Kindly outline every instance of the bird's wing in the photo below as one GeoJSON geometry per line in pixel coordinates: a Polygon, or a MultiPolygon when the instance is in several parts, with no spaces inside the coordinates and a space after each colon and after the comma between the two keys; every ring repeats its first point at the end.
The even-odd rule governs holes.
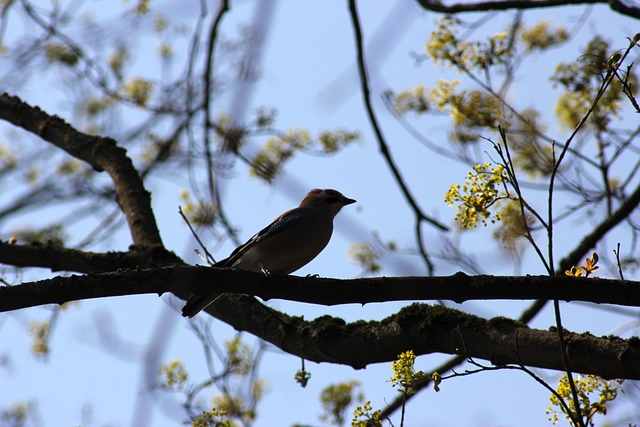
{"type": "Polygon", "coordinates": [[[281,232],[292,225],[299,221],[304,215],[308,213],[311,208],[307,207],[298,207],[286,212],[278,217],[274,221],[254,235],[245,243],[234,250],[229,257],[218,262],[213,266],[220,267],[230,267],[249,250],[258,243],[266,240],[281,232]]]}

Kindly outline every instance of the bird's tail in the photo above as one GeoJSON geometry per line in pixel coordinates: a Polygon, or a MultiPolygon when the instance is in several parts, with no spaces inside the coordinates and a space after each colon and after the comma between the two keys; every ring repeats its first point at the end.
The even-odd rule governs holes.
{"type": "Polygon", "coordinates": [[[188,300],[184,306],[182,310],[182,316],[192,318],[223,295],[220,293],[213,293],[206,295],[192,295],[188,300]]]}
{"type": "MultiPolygon", "coordinates": [[[[223,294],[219,293],[213,293],[206,295],[199,295],[193,294],[188,300],[182,310],[182,315],[185,317],[192,318],[207,307],[218,299],[223,294]]],[[[227,267],[228,262],[229,264],[230,256],[213,264],[213,267],[217,267],[222,268],[227,267]]]]}

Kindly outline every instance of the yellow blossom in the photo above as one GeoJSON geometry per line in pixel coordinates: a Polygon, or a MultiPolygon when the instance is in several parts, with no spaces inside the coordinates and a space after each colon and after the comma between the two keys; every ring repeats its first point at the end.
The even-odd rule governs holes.
{"type": "Polygon", "coordinates": [[[392,363],[392,367],[393,375],[390,379],[390,384],[394,387],[398,386],[398,390],[403,393],[410,394],[414,392],[413,386],[414,382],[424,376],[423,371],[415,371],[414,366],[416,356],[412,349],[400,354],[397,360],[392,363]]]}
{"type": "Polygon", "coordinates": [[[475,228],[481,221],[485,227],[488,220],[492,223],[502,218],[499,213],[493,214],[490,208],[499,200],[506,198],[506,194],[500,193],[498,187],[508,180],[502,164],[490,169],[490,163],[484,163],[473,166],[473,171],[468,173],[467,178],[464,185],[455,184],[450,187],[445,196],[445,202],[451,206],[457,205],[457,212],[454,218],[461,223],[462,228],[475,228]]]}

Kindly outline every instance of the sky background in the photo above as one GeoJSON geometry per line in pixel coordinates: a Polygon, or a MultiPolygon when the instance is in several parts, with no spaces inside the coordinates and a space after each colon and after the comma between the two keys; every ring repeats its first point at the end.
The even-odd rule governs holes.
{"type": "MultiPolygon", "coordinates": [[[[227,213],[239,228],[240,239],[247,239],[281,213],[297,205],[310,188],[335,188],[359,202],[346,208],[336,217],[334,237],[323,254],[294,274],[344,278],[361,277],[362,271],[346,257],[350,243],[372,240],[374,230],[384,241],[393,240],[401,248],[414,248],[413,219],[379,153],[363,108],[355,67],[353,35],[346,2],[296,2],[275,0],[267,36],[259,63],[260,79],[250,87],[249,111],[262,106],[278,108],[276,126],[281,129],[306,128],[315,136],[320,130],[342,128],[361,131],[363,140],[332,157],[298,155],[287,165],[285,173],[270,186],[250,176],[242,164],[232,168],[222,190],[227,213]]],[[[142,366],[150,372],[157,370],[156,360],[144,360],[158,333],[167,338],[158,362],[181,359],[195,380],[206,376],[203,352],[187,321],[179,315],[180,302],[170,297],[147,295],[84,301],[71,307],[61,317],[53,335],[51,355],[46,362],[33,361],[27,329],[31,319],[46,319],[49,308],[38,307],[0,315],[0,354],[7,362],[0,366],[0,407],[19,401],[34,402],[41,417],[33,425],[54,426],[175,426],[185,419],[178,397],[149,389],[142,366]]],[[[411,54],[421,53],[439,15],[422,10],[415,2],[405,0],[397,2],[360,2],[359,9],[364,34],[374,105],[395,159],[425,211],[449,225],[455,212],[444,203],[444,194],[451,184],[462,181],[469,168],[436,156],[411,137],[386,110],[380,96],[387,88],[397,92],[421,85],[430,87],[439,79],[461,78],[455,70],[436,67],[428,60],[417,65],[411,54]]],[[[445,381],[440,394],[428,389],[412,400],[407,407],[407,426],[547,426],[548,392],[520,371],[496,371],[445,381]]],[[[357,379],[374,408],[381,408],[398,394],[388,383],[391,363],[376,364],[359,371],[347,367],[307,362],[306,367],[313,377],[305,390],[292,380],[300,360],[268,345],[259,374],[267,380],[269,391],[258,408],[256,427],[301,425],[322,425],[318,400],[321,389],[334,382],[357,379]]],[[[618,15],[600,6],[592,8],[573,43],[528,60],[508,98],[517,108],[534,107],[544,112],[550,135],[567,136],[552,118],[557,90],[550,88],[548,77],[557,61],[573,61],[593,34],[605,32],[615,47],[626,48],[626,38],[638,30],[638,22],[618,15]]],[[[197,247],[178,214],[179,192],[188,186],[187,172],[153,178],[146,185],[153,195],[153,205],[164,244],[188,262],[200,263],[194,252],[197,247]]],[[[462,246],[474,255],[487,274],[545,274],[533,251],[526,253],[521,268],[491,240],[491,226],[459,236],[462,246]]],[[[410,303],[391,303],[329,307],[272,300],[267,304],[288,314],[310,319],[326,314],[350,320],[384,318],[410,303]]],[[[76,124],[60,76],[52,73],[13,92],[25,100],[76,124]]],[[[605,314],[590,305],[563,304],[563,321],[566,328],[605,336],[631,320],[628,316],[605,314]]],[[[489,301],[449,305],[485,317],[502,316],[517,317],[529,302],[489,301]]],[[[234,1],[222,24],[222,33],[232,35],[251,22],[261,2],[234,1]]],[[[157,39],[144,37],[136,41],[139,55],[133,70],[147,77],[161,77],[155,53],[157,39]]],[[[570,28],[585,11],[584,6],[526,12],[524,22],[530,25],[546,18],[570,28]]],[[[159,1],[152,3],[153,13],[163,13],[176,25],[192,26],[197,9],[184,2],[159,1]]],[[[382,276],[426,274],[417,257],[392,255],[384,257],[382,276]]],[[[448,146],[449,118],[412,120],[413,124],[433,141],[448,146]]],[[[0,224],[0,239],[7,240],[15,228],[48,221],[47,214],[39,210],[0,224]]],[[[111,2],[99,1],[87,4],[114,32],[126,32],[111,2]]],[[[559,229],[557,255],[574,246],[576,233],[582,234],[586,224],[568,221],[559,229]]],[[[125,228],[92,250],[125,250],[132,243],[125,228]]],[[[501,31],[513,12],[497,13],[477,35],[487,35],[501,31]]],[[[221,322],[201,315],[196,321],[208,324],[220,340],[233,336],[233,330],[221,322]]],[[[429,372],[451,356],[443,355],[419,356],[415,368],[429,372]]],[[[546,329],[555,323],[549,307],[533,320],[531,327],[546,329]]],[[[20,21],[7,25],[5,44],[25,33],[20,21]]],[[[448,275],[460,270],[459,266],[437,263],[435,275],[448,275]]],[[[184,37],[176,36],[176,65],[184,61],[184,37]]],[[[231,108],[234,91],[215,104],[217,113],[231,108]]],[[[442,243],[436,231],[424,226],[426,240],[434,246],[442,243]]],[[[230,242],[214,249],[216,257],[225,257],[235,246],[230,242]]],[[[253,138],[246,150],[257,150],[266,139],[253,138]]],[[[88,230],[79,228],[71,232],[71,241],[78,241],[88,230]]],[[[34,280],[48,273],[40,270],[25,274],[25,279],[34,280]]],[[[535,371],[555,385],[555,372],[535,371]]],[[[607,238],[611,250],[627,236],[607,238]]],[[[481,18],[478,14],[461,16],[470,22],[481,18]]],[[[245,333],[246,341],[256,347],[256,339],[245,333]]],[[[11,128],[2,124],[5,139],[11,128]]],[[[490,152],[488,144],[479,150],[490,152]]],[[[612,419],[621,413],[613,409],[612,419]]]]}

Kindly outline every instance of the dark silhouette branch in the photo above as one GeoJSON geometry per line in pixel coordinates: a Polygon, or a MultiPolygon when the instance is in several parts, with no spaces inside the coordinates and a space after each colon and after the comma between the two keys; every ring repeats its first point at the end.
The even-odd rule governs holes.
{"type": "Polygon", "coordinates": [[[134,244],[143,246],[154,245],[162,245],[162,243],[151,207],[149,192],[145,189],[138,173],[123,148],[119,147],[113,139],[90,135],[79,132],[57,116],[51,116],[37,107],[33,107],[18,98],[5,93],[0,96],[0,118],[37,135],[67,152],[71,155],[90,164],[96,171],[107,171],[114,183],[118,201],[126,217],[134,244]]]}
{"type": "Polygon", "coordinates": [[[405,199],[411,208],[416,218],[415,230],[419,253],[424,261],[430,274],[433,274],[434,267],[425,249],[420,224],[425,221],[442,231],[449,231],[448,227],[435,219],[425,214],[412,194],[393,158],[381,129],[371,101],[371,96],[365,59],[363,37],[355,0],[349,0],[349,8],[355,40],[357,60],[356,61],[359,73],[361,90],[366,113],[377,140],[380,153],[388,166],[405,199]]]}
{"type": "MultiPolygon", "coordinates": [[[[248,295],[228,294],[206,310],[239,330],[245,330],[277,346],[285,351],[312,361],[338,363],[360,368],[372,363],[393,361],[401,351],[412,349],[418,354],[440,353],[460,354],[462,336],[467,357],[482,358],[496,364],[521,363],[527,366],[563,370],[562,359],[557,351],[558,339],[556,332],[531,329],[518,321],[502,318],[487,320],[445,307],[414,304],[381,321],[346,323],[342,319],[324,316],[310,322],[279,312],[264,305],[248,295]]],[[[236,290],[245,292],[251,290],[264,298],[291,296],[293,300],[330,304],[338,303],[334,291],[348,302],[370,302],[374,300],[412,299],[423,288],[458,289],[466,282],[468,295],[480,298],[494,287],[520,289],[527,280],[536,283],[539,295],[551,293],[547,298],[556,298],[559,290],[573,289],[577,300],[580,293],[588,294],[598,287],[602,294],[626,295],[640,305],[640,283],[598,279],[552,278],[544,276],[494,278],[486,276],[471,277],[461,274],[448,277],[358,279],[347,281],[289,276],[265,277],[259,273],[246,271],[200,267],[176,266],[154,269],[121,271],[92,275],[65,277],[0,288],[0,312],[44,304],[100,297],[153,293],[160,294],[170,291],[185,297],[188,291],[211,290],[211,283],[217,283],[220,291],[236,290]],[[513,281],[510,286],[500,286],[500,282],[513,281]],[[361,297],[346,298],[350,293],[361,297]]],[[[640,379],[640,341],[636,339],[599,338],[586,334],[564,332],[572,368],[577,372],[594,374],[607,378],[640,379]]]]}
{"type": "Polygon", "coordinates": [[[12,244],[0,240],[0,264],[11,265],[17,267],[35,267],[46,268],[52,271],[62,271],[82,273],[103,273],[120,269],[149,268],[160,265],[180,264],[184,263],[176,255],[160,247],[144,248],[135,247],[127,252],[110,252],[104,253],[88,252],[65,248],[49,243],[35,243],[26,245],[12,244]]]}
{"type": "MultiPolygon", "coordinates": [[[[502,318],[487,320],[443,307],[414,304],[381,321],[346,323],[341,319],[324,316],[309,322],[296,317],[290,317],[262,305],[248,297],[236,295],[211,306],[211,311],[220,318],[236,317],[237,303],[241,301],[251,308],[242,310],[246,315],[233,324],[238,330],[246,330],[290,353],[312,361],[338,363],[361,369],[371,363],[394,361],[401,350],[412,349],[417,355],[435,353],[459,354],[462,347],[460,337],[464,338],[467,356],[490,360],[493,364],[521,363],[525,365],[558,370],[563,370],[562,360],[557,351],[557,333],[531,329],[517,322],[502,318]]],[[[572,365],[577,372],[592,373],[607,378],[621,377],[630,378],[640,376],[640,342],[633,340],[610,339],[567,333],[566,338],[572,365]]]]}
{"type": "Polygon", "coordinates": [[[534,276],[470,276],[460,273],[450,276],[432,277],[386,277],[343,280],[339,279],[291,276],[265,276],[260,273],[240,270],[178,265],[166,267],[130,270],[120,270],[84,276],[61,277],[0,288],[0,312],[48,304],[57,304],[83,299],[141,294],[172,292],[183,296],[190,292],[202,294],[215,290],[224,293],[240,293],[258,296],[265,300],[280,299],[324,305],[359,304],[392,301],[448,300],[460,303],[473,300],[525,300],[536,299],[603,303],[624,306],[640,307],[640,283],[632,281],[589,278],[534,276]]]}
{"type": "MultiPolygon", "coordinates": [[[[208,37],[206,61],[206,68],[203,76],[204,84],[203,102],[204,114],[204,126],[205,130],[204,135],[203,142],[207,176],[207,187],[211,203],[216,207],[218,218],[229,235],[236,244],[240,244],[220,202],[220,196],[216,179],[216,167],[214,163],[214,154],[212,150],[211,132],[214,127],[212,117],[212,101],[211,97],[213,92],[215,55],[220,27],[224,17],[230,9],[228,0],[221,0],[218,5],[218,9],[212,22],[208,37]]],[[[237,124],[232,123],[233,127],[237,124]]]]}
{"type": "Polygon", "coordinates": [[[411,193],[395,162],[392,157],[371,102],[371,96],[364,54],[363,37],[361,29],[355,0],[350,0],[349,5],[350,15],[352,19],[357,55],[357,62],[363,99],[368,117],[378,143],[380,151],[407,201],[414,211],[420,220],[425,220],[437,228],[442,231],[448,231],[449,227],[430,217],[423,213],[422,209],[418,206],[417,202],[411,193]]]}
{"type": "Polygon", "coordinates": [[[521,10],[580,5],[608,4],[611,9],[621,14],[640,19],[640,8],[630,6],[629,3],[617,0],[505,0],[485,1],[462,3],[444,4],[438,0],[416,0],[425,9],[436,12],[450,14],[474,12],[499,11],[513,9],[521,10]]]}

